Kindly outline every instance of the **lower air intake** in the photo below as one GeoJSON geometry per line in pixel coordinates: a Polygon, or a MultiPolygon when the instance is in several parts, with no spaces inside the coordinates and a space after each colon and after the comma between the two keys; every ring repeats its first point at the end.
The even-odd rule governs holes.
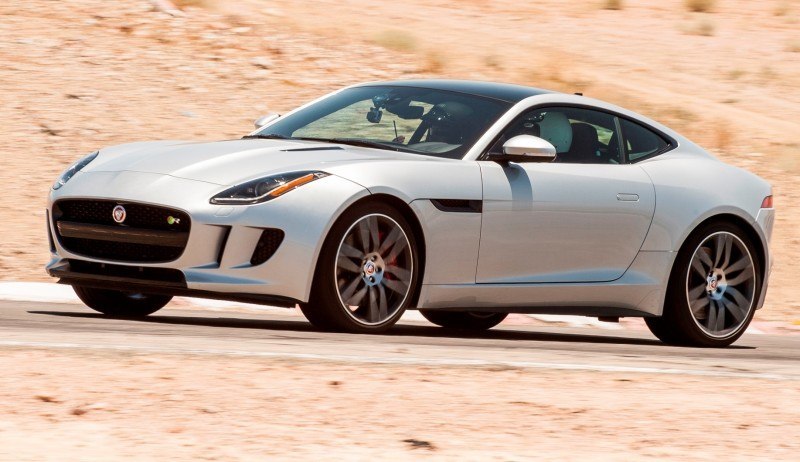
{"type": "Polygon", "coordinates": [[[250,261],[251,265],[259,265],[264,263],[272,257],[282,242],[284,237],[284,231],[277,229],[264,229],[260,238],[256,246],[250,261]]]}

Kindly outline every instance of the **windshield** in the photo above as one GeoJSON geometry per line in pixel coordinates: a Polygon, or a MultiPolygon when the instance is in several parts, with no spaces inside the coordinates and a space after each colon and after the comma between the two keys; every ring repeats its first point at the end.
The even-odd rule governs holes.
{"type": "Polygon", "coordinates": [[[285,117],[259,131],[251,137],[308,139],[358,145],[449,158],[462,158],[480,136],[511,105],[501,101],[460,93],[422,88],[383,86],[366,86],[348,89],[333,95],[285,117]]]}

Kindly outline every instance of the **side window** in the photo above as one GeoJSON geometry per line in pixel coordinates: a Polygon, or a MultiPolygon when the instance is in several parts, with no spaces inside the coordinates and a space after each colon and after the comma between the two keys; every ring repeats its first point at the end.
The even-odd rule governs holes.
{"type": "Polygon", "coordinates": [[[623,135],[623,144],[628,161],[633,162],[663,152],[669,145],[662,137],[648,129],[625,119],[620,119],[620,123],[623,135]]]}
{"type": "Polygon", "coordinates": [[[619,164],[623,162],[619,150],[619,136],[614,116],[603,112],[580,108],[564,107],[552,107],[535,109],[524,114],[509,125],[489,151],[495,153],[502,152],[502,146],[509,139],[515,136],[526,134],[540,137],[547,140],[556,147],[557,155],[555,162],[561,163],[608,164],[619,164]]]}

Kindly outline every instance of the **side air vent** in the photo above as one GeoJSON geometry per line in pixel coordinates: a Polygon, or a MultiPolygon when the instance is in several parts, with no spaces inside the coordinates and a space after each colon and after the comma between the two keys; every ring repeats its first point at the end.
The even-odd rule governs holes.
{"type": "Polygon", "coordinates": [[[277,229],[264,229],[260,238],[255,248],[250,261],[252,265],[259,265],[264,263],[272,257],[279,247],[283,240],[284,236],[284,231],[277,229]]]}
{"type": "Polygon", "coordinates": [[[439,210],[444,212],[465,213],[482,213],[482,201],[478,200],[445,199],[431,199],[432,204],[439,210]]]}

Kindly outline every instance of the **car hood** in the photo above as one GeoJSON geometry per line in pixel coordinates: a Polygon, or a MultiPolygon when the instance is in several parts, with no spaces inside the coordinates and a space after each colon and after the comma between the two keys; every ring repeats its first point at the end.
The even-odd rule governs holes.
{"type": "Polygon", "coordinates": [[[303,170],[324,170],[328,166],[375,160],[400,159],[424,160],[425,156],[397,152],[393,151],[307,141],[242,139],[238,140],[200,143],[194,142],[171,141],[138,143],[103,149],[97,159],[87,166],[86,172],[114,172],[131,171],[161,174],[222,185],[231,185],[260,176],[303,170]]]}

